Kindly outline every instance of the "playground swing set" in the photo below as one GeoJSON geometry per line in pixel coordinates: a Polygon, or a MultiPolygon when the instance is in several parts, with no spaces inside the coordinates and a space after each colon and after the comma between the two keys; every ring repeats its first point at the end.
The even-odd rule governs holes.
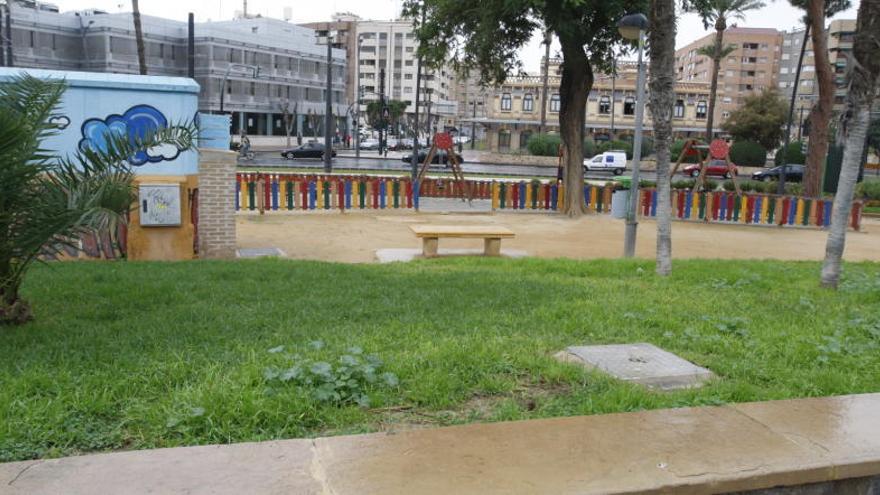
{"type": "Polygon", "coordinates": [[[447,161],[453,174],[454,182],[458,185],[457,192],[463,201],[467,200],[470,205],[473,199],[473,193],[469,184],[466,180],[458,156],[455,152],[453,138],[449,133],[443,132],[435,134],[432,141],[432,145],[417,175],[419,187],[420,189],[423,182],[424,177],[427,172],[434,157],[438,151],[443,151],[446,153],[447,161]]]}
{"type": "Polygon", "coordinates": [[[742,191],[736,179],[736,170],[729,158],[730,147],[726,141],[719,139],[714,139],[710,145],[699,145],[695,139],[688,139],[685,144],[678,158],[676,163],[670,172],[670,179],[676,174],[683,160],[687,157],[696,157],[700,166],[700,173],[694,184],[693,190],[696,191],[701,187],[705,190],[707,186],[706,179],[707,169],[708,171],[709,160],[724,160],[730,177],[733,183],[737,196],[742,196],[742,191]]]}

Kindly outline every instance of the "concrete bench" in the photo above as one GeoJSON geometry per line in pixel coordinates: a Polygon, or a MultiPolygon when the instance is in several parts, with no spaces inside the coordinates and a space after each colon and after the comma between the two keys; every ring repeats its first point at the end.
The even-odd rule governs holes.
{"type": "Polygon", "coordinates": [[[439,238],[484,238],[484,256],[501,256],[501,238],[512,238],[516,235],[509,229],[501,226],[487,225],[412,225],[411,229],[423,242],[423,257],[437,257],[439,238]]]}

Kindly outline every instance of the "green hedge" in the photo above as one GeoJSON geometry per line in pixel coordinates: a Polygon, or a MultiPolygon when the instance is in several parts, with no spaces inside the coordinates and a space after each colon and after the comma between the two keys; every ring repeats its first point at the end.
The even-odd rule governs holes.
{"type": "MultiPolygon", "coordinates": [[[[684,147],[686,140],[676,140],[671,146],[670,150],[670,154],[671,160],[676,161],[680,155],[684,147]]],[[[696,156],[686,156],[682,161],[682,163],[698,163],[699,161],[696,156]]],[[[697,141],[698,144],[705,144],[701,141],[697,141]]]]}
{"type": "Polygon", "coordinates": [[[880,201],[880,180],[867,180],[858,184],[856,188],[856,197],[871,200],[880,201]]]}
{"type": "MultiPolygon", "coordinates": [[[[805,156],[802,150],[804,144],[800,141],[796,141],[789,144],[788,147],[787,164],[805,164],[805,156]]],[[[783,164],[784,148],[780,146],[780,149],[776,152],[774,160],[777,166],[783,164]]]]}
{"type": "Polygon", "coordinates": [[[538,156],[558,156],[558,151],[561,140],[560,136],[556,134],[536,134],[531,136],[527,143],[527,148],[530,154],[538,156]]]}
{"type": "Polygon", "coordinates": [[[740,166],[763,167],[766,163],[766,157],[767,153],[766,149],[757,142],[745,141],[737,141],[730,148],[730,159],[736,164],[740,166]]]}

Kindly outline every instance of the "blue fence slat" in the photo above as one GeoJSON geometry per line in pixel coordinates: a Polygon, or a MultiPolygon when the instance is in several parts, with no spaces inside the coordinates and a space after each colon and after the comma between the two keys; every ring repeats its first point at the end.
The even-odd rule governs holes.
{"type": "Polygon", "coordinates": [[[309,189],[309,209],[314,210],[316,207],[317,194],[315,181],[309,181],[308,185],[309,189]]]}

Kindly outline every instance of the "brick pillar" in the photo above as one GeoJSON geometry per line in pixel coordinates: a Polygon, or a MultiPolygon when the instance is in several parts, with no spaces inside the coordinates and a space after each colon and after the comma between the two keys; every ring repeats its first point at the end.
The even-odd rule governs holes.
{"type": "Polygon", "coordinates": [[[234,152],[202,148],[199,152],[199,218],[198,222],[199,254],[200,258],[234,258],[236,246],[235,197],[236,154],[234,152]]]}

